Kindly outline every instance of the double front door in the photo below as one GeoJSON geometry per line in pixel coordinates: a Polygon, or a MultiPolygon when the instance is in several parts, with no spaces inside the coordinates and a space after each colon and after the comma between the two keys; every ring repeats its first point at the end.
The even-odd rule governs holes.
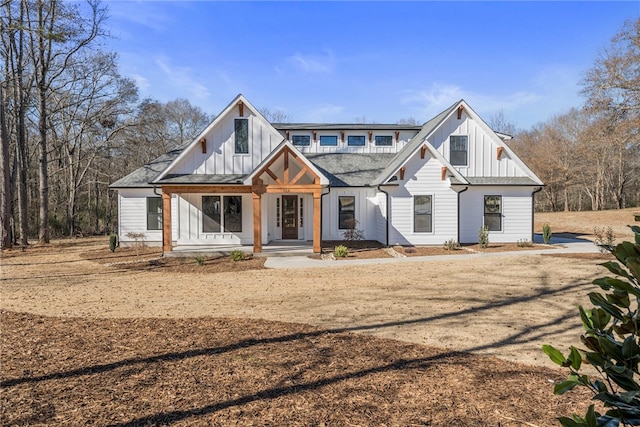
{"type": "Polygon", "coordinates": [[[296,240],[298,239],[298,230],[299,226],[298,221],[298,196],[292,195],[282,195],[282,222],[283,226],[282,231],[282,239],[287,240],[291,239],[296,240]]]}

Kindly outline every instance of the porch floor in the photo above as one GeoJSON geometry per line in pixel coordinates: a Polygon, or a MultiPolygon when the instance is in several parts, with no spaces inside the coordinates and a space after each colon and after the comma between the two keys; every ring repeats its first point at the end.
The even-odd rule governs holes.
{"type": "MultiPolygon", "coordinates": [[[[209,257],[218,256],[228,256],[233,250],[240,250],[246,253],[253,253],[253,245],[218,245],[214,246],[194,245],[182,245],[180,246],[174,246],[172,251],[165,252],[163,256],[170,257],[188,257],[205,256],[209,257]]],[[[262,245],[262,253],[254,253],[254,257],[275,257],[298,256],[304,256],[313,254],[313,246],[311,241],[273,241],[266,245],[262,245]]]]}

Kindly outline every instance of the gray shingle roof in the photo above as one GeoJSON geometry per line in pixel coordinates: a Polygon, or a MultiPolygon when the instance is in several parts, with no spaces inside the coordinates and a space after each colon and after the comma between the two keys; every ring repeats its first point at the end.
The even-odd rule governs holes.
{"type": "Polygon", "coordinates": [[[225,175],[221,174],[169,174],[157,181],[152,181],[156,184],[236,184],[241,183],[247,175],[235,174],[229,174],[225,175]]]}
{"type": "Polygon", "coordinates": [[[168,167],[171,163],[182,151],[185,147],[178,147],[159,157],[153,160],[149,163],[134,171],[110,185],[110,188],[140,188],[153,187],[150,183],[163,171],[168,167]]]}
{"type": "Polygon", "coordinates": [[[528,186],[539,186],[540,184],[528,177],[465,177],[470,184],[466,184],[461,182],[454,178],[450,178],[452,184],[457,185],[501,185],[528,186]]]}
{"type": "Polygon", "coordinates": [[[402,130],[419,131],[422,127],[422,125],[392,124],[340,124],[318,123],[272,123],[273,127],[279,131],[294,130],[334,130],[338,131],[361,130],[402,130]]]}
{"type": "Polygon", "coordinates": [[[395,155],[396,154],[358,153],[330,153],[326,154],[305,154],[308,160],[316,166],[329,180],[331,186],[340,187],[345,187],[349,186],[360,187],[369,185],[373,185],[376,179],[395,155]]]}
{"type": "Polygon", "coordinates": [[[425,139],[457,106],[460,101],[458,101],[432,119],[425,123],[419,133],[412,138],[407,145],[400,150],[381,173],[378,180],[374,183],[377,185],[382,183],[395,173],[407,159],[412,154],[422,145],[425,139]]]}

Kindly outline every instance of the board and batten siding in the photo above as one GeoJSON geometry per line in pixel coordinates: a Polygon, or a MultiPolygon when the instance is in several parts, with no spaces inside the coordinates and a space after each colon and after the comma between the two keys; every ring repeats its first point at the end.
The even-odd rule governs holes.
{"type": "Polygon", "coordinates": [[[427,139],[445,159],[450,160],[450,136],[468,136],[467,166],[454,166],[461,174],[467,177],[520,177],[527,176],[525,171],[523,171],[509,155],[507,151],[503,151],[500,160],[497,159],[497,150],[502,144],[500,138],[484,125],[471,117],[464,111],[460,120],[454,113],[427,139]]]}
{"type": "Polygon", "coordinates": [[[171,173],[180,174],[236,174],[240,175],[251,173],[283,140],[282,136],[267,122],[259,116],[245,113],[244,118],[230,113],[225,117],[205,135],[207,148],[206,153],[202,153],[202,148],[200,144],[196,144],[191,147],[189,154],[182,159],[171,169],[171,173]],[[248,119],[249,133],[249,154],[235,154],[235,119],[248,119]]]}
{"type": "MultiPolygon", "coordinates": [[[[307,130],[292,130],[290,133],[290,138],[294,136],[309,136],[310,142],[309,146],[294,146],[303,153],[389,153],[396,153],[403,149],[406,144],[417,134],[417,131],[400,131],[398,140],[395,139],[395,130],[384,131],[386,130],[374,131],[370,142],[368,131],[364,130],[352,130],[344,131],[344,140],[342,140],[342,131],[325,130],[316,132],[317,140],[313,140],[313,131],[307,130]],[[393,142],[391,146],[375,146],[375,135],[383,135],[392,136],[393,142]],[[320,136],[337,136],[337,146],[320,146],[320,136]],[[365,136],[365,146],[348,146],[348,136],[365,136]]],[[[287,136],[281,132],[282,138],[287,136]]]]}
{"type": "Polygon", "coordinates": [[[493,187],[484,186],[480,187],[471,187],[460,195],[461,224],[460,229],[460,243],[477,243],[479,229],[484,223],[484,195],[502,195],[502,231],[491,231],[489,235],[489,241],[498,243],[516,242],[520,240],[532,241],[532,196],[533,188],[503,187],[493,187]]]}
{"type": "Polygon", "coordinates": [[[423,160],[417,152],[405,165],[404,181],[398,175],[399,187],[389,190],[391,207],[389,237],[389,244],[412,245],[440,245],[451,239],[457,240],[457,193],[451,189],[449,179],[441,180],[441,163],[427,154],[423,160]],[[414,199],[415,195],[432,195],[432,232],[414,232],[414,199]]]}
{"type": "Polygon", "coordinates": [[[253,213],[252,196],[248,194],[181,194],[178,200],[178,205],[176,222],[172,222],[177,229],[176,243],[179,245],[222,245],[239,244],[246,245],[253,244],[253,213]],[[202,197],[207,195],[232,196],[242,196],[242,232],[238,233],[227,232],[211,233],[206,233],[202,231],[203,218],[202,215],[202,197]]]}
{"type": "Polygon", "coordinates": [[[342,187],[333,187],[330,193],[324,196],[322,206],[322,240],[343,240],[345,229],[339,229],[339,197],[344,196],[351,196],[355,197],[355,218],[357,221],[357,229],[363,231],[365,240],[378,240],[377,226],[376,222],[378,206],[377,205],[378,199],[375,188],[355,187],[346,188],[342,187]]]}

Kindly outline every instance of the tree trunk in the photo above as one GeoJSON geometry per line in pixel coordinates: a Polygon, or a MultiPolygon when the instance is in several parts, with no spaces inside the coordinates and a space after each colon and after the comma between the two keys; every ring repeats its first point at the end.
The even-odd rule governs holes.
{"type": "Polygon", "coordinates": [[[47,132],[46,95],[46,89],[40,87],[40,106],[39,129],[40,133],[39,152],[39,217],[40,221],[39,234],[39,243],[50,243],[49,212],[49,197],[48,174],[47,145],[47,132]]]}
{"type": "Polygon", "coordinates": [[[5,110],[5,101],[3,87],[0,84],[0,155],[2,158],[2,163],[0,163],[2,180],[0,211],[1,222],[0,227],[1,249],[12,248],[11,223],[13,198],[11,182],[10,166],[9,139],[6,123],[5,110]]]}

